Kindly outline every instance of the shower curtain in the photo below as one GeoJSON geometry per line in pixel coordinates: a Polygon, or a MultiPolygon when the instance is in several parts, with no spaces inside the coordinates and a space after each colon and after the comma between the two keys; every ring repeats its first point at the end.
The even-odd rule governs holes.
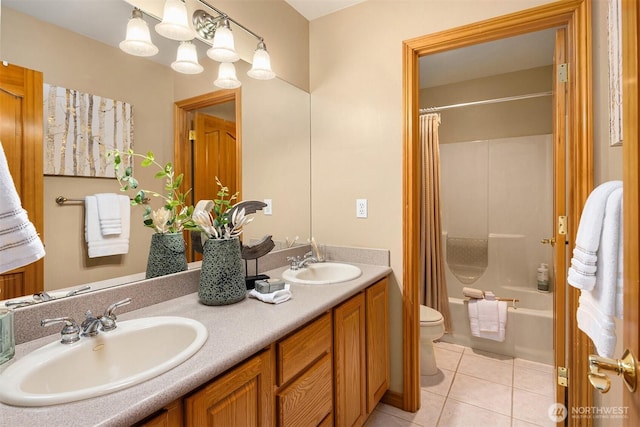
{"type": "Polygon", "coordinates": [[[451,322],[444,266],[444,259],[442,247],[442,235],[440,197],[440,162],[438,132],[440,121],[440,114],[433,113],[420,116],[420,129],[419,138],[421,158],[420,165],[421,176],[420,195],[420,274],[419,278],[420,282],[421,303],[437,310],[443,315],[445,331],[451,332],[451,322]]]}

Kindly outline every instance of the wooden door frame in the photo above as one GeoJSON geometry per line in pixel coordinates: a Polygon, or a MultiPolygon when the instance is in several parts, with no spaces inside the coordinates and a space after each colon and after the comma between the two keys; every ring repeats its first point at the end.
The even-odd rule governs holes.
{"type": "MultiPolygon", "coordinates": [[[[190,122],[189,117],[190,113],[196,110],[228,102],[235,102],[236,144],[236,177],[238,196],[238,200],[242,200],[242,131],[241,108],[241,88],[220,90],[175,102],[174,107],[174,168],[176,175],[183,174],[182,189],[193,188],[192,164],[191,159],[191,147],[189,139],[190,122]]],[[[188,260],[191,261],[191,239],[186,237],[188,260]]]]}
{"type": "MultiPolygon", "coordinates": [[[[419,295],[418,284],[420,236],[417,232],[419,223],[418,124],[419,100],[419,57],[426,55],[535,31],[562,26],[568,27],[568,60],[576,66],[569,66],[568,124],[568,154],[568,245],[572,248],[582,208],[593,186],[592,83],[591,10],[590,0],[564,0],[534,8],[413,39],[403,42],[403,241],[403,301],[402,308],[403,330],[403,409],[413,412],[420,408],[419,340],[419,295]]],[[[592,394],[585,377],[590,342],[585,334],[578,333],[575,316],[565,316],[568,324],[566,339],[573,345],[565,351],[565,341],[556,333],[556,354],[559,359],[569,359],[569,403],[581,406],[591,406],[592,394]]],[[[579,294],[576,289],[563,287],[555,292],[555,306],[559,307],[554,329],[564,332],[565,306],[570,314],[575,312],[579,294]]],[[[570,420],[578,425],[589,420],[570,420]]]]}
{"type": "MultiPolygon", "coordinates": [[[[640,35],[640,8],[636,0],[623,0],[622,7],[623,103],[623,191],[624,268],[623,272],[624,288],[624,309],[623,332],[625,345],[631,349],[638,349],[640,344],[640,315],[637,309],[640,299],[640,184],[640,174],[638,170],[640,163],[640,136],[638,124],[638,107],[640,95],[638,84],[639,72],[638,56],[640,47],[637,40],[640,35]]],[[[640,393],[629,394],[623,387],[623,404],[628,410],[625,425],[633,426],[640,417],[640,393]]]]}

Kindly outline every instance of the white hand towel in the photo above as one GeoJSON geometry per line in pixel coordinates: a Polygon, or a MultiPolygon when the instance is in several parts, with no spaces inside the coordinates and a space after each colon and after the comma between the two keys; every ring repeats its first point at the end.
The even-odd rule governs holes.
{"type": "Polygon", "coordinates": [[[581,265],[597,265],[598,259],[598,253],[604,220],[607,201],[610,195],[614,190],[622,188],[622,181],[610,181],[602,184],[595,188],[589,196],[585,204],[580,220],[576,237],[576,245],[573,251],[573,259],[580,261],[579,265],[572,265],[569,270],[568,279],[568,283],[577,288],[585,290],[591,290],[595,284],[595,280],[590,273],[580,269],[581,265]],[[579,276],[583,276],[582,281],[579,276]]]}
{"type": "Polygon", "coordinates": [[[45,254],[43,245],[34,226],[30,221],[26,212],[22,207],[13,179],[10,173],[3,147],[0,141],[0,274],[34,262],[42,258],[45,254]]]}
{"type": "Polygon", "coordinates": [[[614,316],[621,316],[622,312],[621,304],[623,291],[622,282],[622,189],[618,188],[609,194],[605,207],[599,247],[597,254],[597,267],[595,277],[595,283],[592,290],[582,289],[577,312],[578,327],[585,332],[594,343],[600,356],[612,357],[615,349],[616,341],[614,316]]]}
{"type": "Polygon", "coordinates": [[[102,236],[117,235],[121,234],[122,230],[120,207],[118,200],[119,195],[112,193],[99,193],[95,195],[97,202],[99,222],[101,230],[102,236]]]}
{"type": "Polygon", "coordinates": [[[264,294],[252,289],[249,294],[250,296],[260,300],[267,303],[278,304],[282,303],[290,299],[292,295],[289,284],[285,284],[284,289],[270,293],[264,294]]]}
{"type": "Polygon", "coordinates": [[[468,310],[470,321],[470,327],[472,335],[476,337],[502,342],[505,340],[506,336],[507,308],[507,303],[504,301],[489,301],[478,299],[472,299],[468,301],[468,310]],[[498,329],[497,331],[482,331],[480,328],[479,316],[480,318],[480,304],[485,302],[492,303],[497,303],[498,329]]]}
{"type": "Polygon", "coordinates": [[[498,305],[499,301],[493,300],[494,301],[486,300],[481,300],[477,302],[478,312],[478,324],[480,332],[499,332],[499,318],[498,305]]]}
{"type": "Polygon", "coordinates": [[[117,201],[120,211],[122,229],[120,235],[115,235],[103,236],[99,224],[97,201],[96,196],[85,196],[85,238],[88,248],[88,254],[89,258],[115,255],[128,253],[129,245],[130,221],[130,201],[128,197],[123,195],[119,195],[117,201]]]}

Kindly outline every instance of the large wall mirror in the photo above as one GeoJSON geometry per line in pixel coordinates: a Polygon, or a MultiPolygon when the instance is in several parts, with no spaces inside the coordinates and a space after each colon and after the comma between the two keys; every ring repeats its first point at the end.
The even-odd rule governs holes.
{"type": "MultiPolygon", "coordinates": [[[[116,46],[123,37],[133,7],[124,1],[94,2],[66,2],[62,1],[30,2],[9,0],[2,2],[0,33],[2,42],[0,56],[3,61],[43,72],[44,83],[131,103],[134,111],[134,148],[136,152],[154,151],[156,158],[163,162],[173,161],[173,143],[174,104],[179,101],[218,90],[213,84],[218,64],[207,58],[203,46],[199,50],[204,73],[194,76],[176,74],[167,64],[125,54],[116,46]],[[87,35],[102,26],[111,32],[110,41],[97,41],[87,35]],[[102,8],[97,15],[88,13],[91,5],[102,8]],[[64,29],[53,20],[67,16],[64,29]]],[[[242,164],[242,198],[255,200],[272,199],[273,213],[269,217],[258,211],[244,238],[252,241],[270,233],[276,242],[297,236],[305,240],[310,233],[310,97],[308,93],[279,78],[267,81],[252,80],[245,75],[250,65],[240,60],[235,66],[242,85],[240,89],[242,164]]],[[[120,191],[115,179],[44,175],[44,239],[46,247],[44,289],[48,291],[98,282],[113,285],[143,278],[152,230],[142,225],[142,207],[131,207],[131,230],[128,254],[101,258],[88,258],[84,234],[84,209],[82,200],[86,195],[120,191]],[[60,205],[55,202],[57,196],[81,200],[60,205]]],[[[154,179],[155,172],[139,168],[138,176],[147,188],[160,190],[163,182],[154,179]]],[[[152,37],[162,51],[163,40],[152,32],[152,37]]],[[[170,48],[169,57],[175,56],[176,45],[170,48]]],[[[156,22],[151,18],[145,17],[151,28],[156,22]]]]}

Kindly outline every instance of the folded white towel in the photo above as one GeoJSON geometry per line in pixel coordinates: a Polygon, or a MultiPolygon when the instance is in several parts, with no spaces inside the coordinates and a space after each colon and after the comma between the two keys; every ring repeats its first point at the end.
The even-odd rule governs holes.
{"type": "Polygon", "coordinates": [[[264,294],[252,289],[249,294],[250,296],[260,300],[267,303],[278,304],[282,303],[290,299],[292,295],[289,284],[285,284],[284,289],[270,293],[264,294]]]}
{"type": "Polygon", "coordinates": [[[115,255],[128,253],[129,245],[130,221],[130,201],[128,197],[124,195],[117,195],[117,204],[120,210],[120,215],[122,227],[120,234],[104,236],[101,231],[99,223],[97,201],[96,196],[85,196],[85,238],[88,248],[88,254],[89,258],[115,255]]]}
{"type": "Polygon", "coordinates": [[[587,290],[591,290],[595,284],[595,282],[589,273],[579,268],[584,265],[597,265],[598,261],[598,250],[600,246],[606,207],[608,198],[614,190],[622,188],[622,181],[610,181],[602,184],[595,188],[587,199],[579,222],[576,238],[576,245],[573,251],[573,259],[577,260],[580,264],[574,266],[572,261],[567,280],[569,284],[577,288],[587,290]],[[584,276],[584,280],[580,280],[578,276],[584,276]]]}
{"type": "Polygon", "coordinates": [[[481,300],[477,302],[478,316],[478,327],[481,332],[499,332],[499,318],[498,305],[499,301],[495,300],[481,300]]]}
{"type": "Polygon", "coordinates": [[[478,299],[472,299],[468,301],[468,311],[470,322],[470,327],[472,335],[476,337],[488,339],[501,342],[505,341],[506,335],[507,309],[507,303],[504,301],[490,301],[478,299]],[[486,331],[481,331],[479,323],[479,304],[484,302],[497,303],[498,319],[498,330],[494,332],[486,331]]]}
{"type": "Polygon", "coordinates": [[[122,230],[120,207],[118,200],[119,195],[112,193],[99,193],[95,195],[97,202],[99,223],[100,225],[102,236],[117,235],[121,234],[122,230]]]}
{"type": "MultiPolygon", "coordinates": [[[[597,261],[594,284],[591,288],[582,287],[577,313],[578,327],[587,334],[594,344],[599,355],[606,357],[613,357],[616,341],[614,317],[622,318],[622,267],[623,263],[622,232],[622,188],[617,188],[608,195],[603,214],[599,245],[597,253],[597,261]]],[[[575,286],[575,280],[570,269],[569,273],[570,283],[575,286]]]]}
{"type": "Polygon", "coordinates": [[[8,166],[2,143],[0,141],[0,274],[37,261],[45,255],[44,247],[34,226],[29,219],[27,213],[22,207],[20,199],[8,166]]]}
{"type": "Polygon", "coordinates": [[[475,288],[467,287],[463,287],[463,295],[470,298],[477,298],[481,299],[484,298],[484,292],[481,290],[475,288]]]}

